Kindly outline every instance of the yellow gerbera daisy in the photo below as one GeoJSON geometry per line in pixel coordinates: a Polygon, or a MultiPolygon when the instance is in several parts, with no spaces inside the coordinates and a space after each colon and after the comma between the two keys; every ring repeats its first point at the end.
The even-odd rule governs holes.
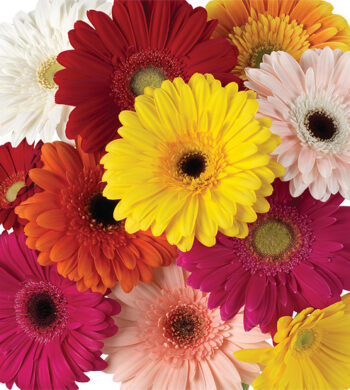
{"type": "Polygon", "coordinates": [[[245,362],[256,362],[266,366],[262,373],[252,384],[253,388],[257,390],[283,390],[287,389],[296,390],[306,389],[311,390],[347,390],[350,386],[350,294],[346,294],[342,300],[322,310],[310,308],[305,309],[294,318],[286,316],[279,319],[274,340],[278,344],[273,348],[241,350],[234,353],[236,358],[245,362]]]}
{"type": "Polygon", "coordinates": [[[161,88],[145,88],[145,94],[136,98],[135,111],[123,111],[119,117],[122,125],[118,132],[123,138],[112,141],[106,146],[107,154],[100,160],[107,170],[103,177],[107,184],[103,194],[110,199],[121,199],[114,212],[114,219],[119,220],[126,219],[125,228],[130,233],[151,227],[153,235],[158,236],[165,232],[168,241],[184,251],[190,250],[195,236],[205,245],[213,246],[218,230],[229,236],[245,237],[248,232],[247,223],[257,220],[256,212],[266,212],[270,208],[265,197],[271,194],[274,179],[283,175],[284,168],[268,156],[280,142],[280,138],[270,132],[271,120],[266,118],[254,119],[258,109],[258,104],[254,91],[238,91],[237,83],[231,83],[224,87],[210,75],[194,74],[187,85],[181,78],[163,82],[161,88]]]}
{"type": "Polygon", "coordinates": [[[303,52],[310,48],[322,48],[329,46],[333,49],[339,48],[346,52],[350,47],[350,29],[346,20],[341,16],[332,14],[333,6],[325,1],[317,0],[212,0],[207,5],[207,10],[210,19],[218,19],[219,23],[213,34],[214,37],[225,37],[239,49],[238,63],[233,72],[246,81],[244,70],[247,67],[259,67],[264,54],[269,54],[273,51],[283,51],[287,52],[299,61],[303,52]]]}

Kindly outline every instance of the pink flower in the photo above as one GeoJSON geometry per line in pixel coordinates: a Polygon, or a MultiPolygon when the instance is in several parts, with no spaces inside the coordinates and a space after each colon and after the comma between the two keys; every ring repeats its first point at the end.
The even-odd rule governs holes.
{"type": "Polygon", "coordinates": [[[101,357],[102,340],[115,334],[117,329],[111,316],[119,312],[120,307],[118,303],[99,294],[88,292],[80,293],[73,282],[60,276],[54,266],[43,267],[38,264],[36,253],[26,247],[23,232],[18,236],[4,232],[0,238],[0,381],[5,383],[10,389],[15,382],[20,389],[78,389],[74,381],[85,382],[90,380],[83,372],[101,370],[106,367],[106,363],[101,357]]]}
{"type": "Polygon", "coordinates": [[[301,57],[300,64],[290,55],[285,52],[274,52],[270,56],[265,55],[264,60],[259,69],[246,69],[248,80],[245,86],[257,91],[260,105],[259,114],[270,117],[273,123],[271,130],[282,137],[282,143],[273,153],[281,164],[285,166],[286,170],[284,181],[290,181],[290,190],[293,196],[298,197],[307,187],[315,199],[326,201],[330,195],[340,192],[343,197],[350,199],[350,182],[349,178],[350,166],[350,82],[349,74],[350,64],[350,52],[344,53],[340,50],[332,50],[328,47],[322,50],[308,50],[301,57]]]}
{"type": "Polygon", "coordinates": [[[293,315],[293,310],[298,312],[307,307],[323,308],[339,300],[343,289],[350,289],[350,235],[350,207],[339,207],[343,200],[340,195],[333,196],[326,202],[316,201],[307,190],[300,198],[292,198],[289,192],[287,183],[275,181],[273,195],[268,199],[271,206],[269,213],[258,215],[257,221],[249,225],[249,234],[245,239],[229,238],[219,233],[215,247],[206,248],[197,241],[190,252],[180,254],[177,263],[192,273],[186,283],[195,288],[199,288],[203,291],[211,293],[208,303],[210,309],[220,306],[222,320],[232,319],[244,304],[244,324],[246,331],[259,324],[263,332],[274,331],[278,317],[293,315]]]}
{"type": "Polygon", "coordinates": [[[114,288],[112,296],[120,301],[122,306],[121,314],[115,319],[119,329],[118,335],[106,340],[104,353],[109,354],[107,373],[114,373],[114,380],[123,382],[122,388],[126,390],[142,389],[147,390],[189,390],[242,389],[241,382],[252,383],[259,373],[259,366],[255,364],[242,364],[233,357],[233,352],[244,348],[248,345],[254,345],[258,348],[270,346],[264,340],[270,336],[262,334],[257,328],[246,334],[243,329],[243,316],[241,312],[233,319],[225,324],[221,319],[218,310],[211,311],[207,307],[208,296],[185,285],[186,272],[173,264],[169,267],[155,270],[155,279],[152,285],[139,284],[130,294],[125,294],[119,285],[114,288]]]}

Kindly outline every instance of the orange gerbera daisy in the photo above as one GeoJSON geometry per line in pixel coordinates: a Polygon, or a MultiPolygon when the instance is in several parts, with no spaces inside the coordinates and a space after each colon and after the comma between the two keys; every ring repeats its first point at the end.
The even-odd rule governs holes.
{"type": "Polygon", "coordinates": [[[24,230],[27,237],[27,245],[31,248],[39,251],[38,262],[42,265],[51,265],[55,263],[60,274],[76,282],[79,291],[90,289],[95,292],[105,293],[107,289],[112,287],[119,281],[124,291],[129,292],[140,281],[150,283],[153,277],[152,268],[170,264],[171,260],[176,257],[176,249],[168,244],[164,237],[154,237],[148,232],[125,233],[124,223],[115,221],[113,217],[113,210],[118,202],[104,198],[102,192],[105,184],[101,183],[103,168],[99,164],[100,154],[87,154],[82,152],[79,142],[77,149],[63,142],[46,143],[42,148],[42,157],[43,167],[32,169],[29,174],[33,181],[42,188],[43,192],[36,194],[16,207],[16,213],[29,221],[24,230]]]}
{"type": "Polygon", "coordinates": [[[333,5],[321,0],[212,0],[207,5],[207,10],[210,19],[217,19],[219,22],[212,37],[226,37],[239,51],[238,63],[233,72],[245,80],[246,78],[244,71],[246,67],[259,67],[262,60],[263,55],[279,50],[287,52],[299,61],[303,52],[310,48],[323,48],[328,46],[334,49],[339,48],[346,52],[350,47],[350,29],[346,20],[341,16],[332,14],[333,5]]]}

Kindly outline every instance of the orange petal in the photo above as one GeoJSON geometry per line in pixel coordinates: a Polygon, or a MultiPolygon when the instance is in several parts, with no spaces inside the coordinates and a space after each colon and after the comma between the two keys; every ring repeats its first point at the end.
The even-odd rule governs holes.
{"type": "Polygon", "coordinates": [[[24,228],[24,231],[27,236],[34,237],[39,237],[47,232],[47,229],[38,226],[36,222],[32,221],[32,222],[27,223],[24,228]]]}
{"type": "Polygon", "coordinates": [[[123,248],[118,248],[118,253],[121,260],[127,269],[133,270],[136,266],[137,262],[137,258],[136,257],[132,251],[130,251],[128,247],[121,247],[123,248]]]}
{"type": "Polygon", "coordinates": [[[57,209],[53,209],[42,213],[36,219],[37,224],[41,227],[58,231],[65,231],[66,229],[66,219],[65,215],[61,210],[57,209]]]}
{"type": "Polygon", "coordinates": [[[36,242],[36,249],[40,251],[47,251],[49,252],[53,246],[64,234],[63,232],[51,231],[47,231],[47,232],[38,238],[36,242]]]}
{"type": "Polygon", "coordinates": [[[52,248],[50,252],[50,256],[53,261],[62,261],[74,256],[75,256],[77,260],[79,244],[77,241],[75,236],[68,236],[68,235],[63,237],[56,242],[52,248]]]}
{"type": "Polygon", "coordinates": [[[64,261],[57,263],[57,269],[59,274],[65,277],[67,277],[77,266],[77,264],[75,260],[71,258],[64,261]]]}
{"type": "Polygon", "coordinates": [[[41,158],[44,164],[44,168],[58,175],[64,180],[65,180],[65,168],[62,163],[58,155],[57,148],[56,150],[56,145],[53,143],[47,143],[42,146],[41,152],[42,150],[42,154],[41,158]]]}
{"type": "Polygon", "coordinates": [[[140,280],[144,282],[145,283],[151,283],[153,279],[153,272],[152,268],[141,262],[139,262],[137,266],[140,274],[140,280]]]}
{"type": "Polygon", "coordinates": [[[142,255],[142,258],[143,262],[149,265],[154,267],[158,267],[162,265],[163,261],[163,259],[161,255],[155,247],[151,244],[145,241],[141,241],[140,239],[134,239],[133,242],[139,249],[142,255]]]}
{"type": "Polygon", "coordinates": [[[65,169],[65,170],[70,171],[76,174],[78,172],[82,170],[83,166],[81,160],[77,151],[70,145],[66,143],[62,142],[55,142],[55,146],[60,159],[62,162],[65,169]]]}
{"type": "Polygon", "coordinates": [[[49,266],[54,264],[51,260],[49,256],[49,252],[41,252],[38,256],[37,260],[40,265],[45,266],[49,266]]]}
{"type": "Polygon", "coordinates": [[[61,189],[65,187],[66,183],[64,179],[57,175],[43,168],[34,168],[30,170],[29,175],[33,181],[43,189],[53,193],[58,193],[61,189]]]}

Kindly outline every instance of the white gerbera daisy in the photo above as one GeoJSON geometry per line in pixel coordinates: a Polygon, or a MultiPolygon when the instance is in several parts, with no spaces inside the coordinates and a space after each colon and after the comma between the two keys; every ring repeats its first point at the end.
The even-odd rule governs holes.
{"type": "Polygon", "coordinates": [[[63,68],[55,59],[60,52],[71,48],[68,35],[77,20],[87,20],[86,15],[87,10],[93,9],[111,13],[111,4],[103,0],[39,0],[35,10],[28,14],[21,12],[14,17],[13,24],[4,23],[0,25],[0,136],[8,137],[10,133],[13,146],[17,146],[25,137],[29,144],[42,140],[46,143],[58,138],[67,141],[65,134],[65,126],[72,107],[56,105],[54,97],[57,87],[53,80],[55,72],[63,68]]]}

